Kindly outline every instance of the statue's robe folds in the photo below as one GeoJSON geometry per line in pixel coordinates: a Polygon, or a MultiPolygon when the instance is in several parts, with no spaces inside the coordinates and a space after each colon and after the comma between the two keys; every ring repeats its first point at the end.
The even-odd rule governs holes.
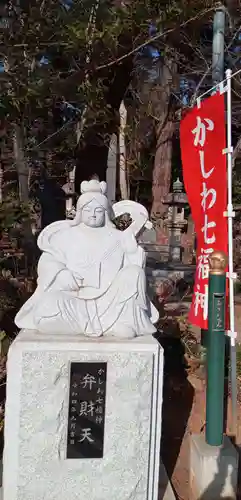
{"type": "Polygon", "coordinates": [[[123,232],[119,231],[113,226],[98,228],[87,227],[83,224],[74,227],[70,221],[60,221],[52,224],[42,231],[38,240],[39,247],[43,252],[38,263],[38,281],[36,291],[20,310],[15,319],[18,328],[34,329],[44,333],[79,333],[96,336],[111,334],[122,336],[128,336],[130,329],[134,335],[152,334],[157,330],[153,325],[158,319],[158,313],[146,294],[146,279],[144,270],[145,256],[142,248],[138,246],[135,237],[130,228],[123,232]]]}

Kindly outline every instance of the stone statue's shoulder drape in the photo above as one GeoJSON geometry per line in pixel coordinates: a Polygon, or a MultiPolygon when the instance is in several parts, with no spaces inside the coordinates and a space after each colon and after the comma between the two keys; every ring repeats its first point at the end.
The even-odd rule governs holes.
{"type": "Polygon", "coordinates": [[[36,291],[24,305],[16,316],[15,321],[19,328],[32,329],[48,334],[79,334],[98,337],[103,335],[130,338],[156,332],[154,325],[158,319],[158,313],[146,294],[145,254],[142,248],[138,245],[136,237],[143,229],[151,226],[146,209],[141,205],[129,200],[116,203],[111,207],[106,196],[106,183],[93,179],[89,182],[84,181],[81,186],[81,194],[77,203],[75,219],[55,222],[44,229],[38,239],[38,245],[42,253],[38,265],[38,279],[36,291]],[[112,223],[112,218],[128,212],[132,220],[131,225],[123,232],[117,230],[112,223]]]}
{"type": "Polygon", "coordinates": [[[71,226],[69,220],[63,220],[65,221],[60,221],[54,222],[49,225],[42,230],[38,237],[37,243],[40,250],[43,251],[51,251],[56,242],[59,236],[62,240],[66,233],[66,232],[70,230],[71,226]]]}

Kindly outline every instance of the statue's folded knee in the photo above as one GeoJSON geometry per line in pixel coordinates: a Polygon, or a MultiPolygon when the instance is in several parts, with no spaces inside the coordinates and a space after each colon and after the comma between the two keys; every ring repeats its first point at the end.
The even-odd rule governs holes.
{"type": "Polygon", "coordinates": [[[61,312],[58,305],[57,301],[53,294],[52,294],[45,298],[42,302],[35,307],[34,316],[34,317],[36,324],[40,324],[46,320],[54,318],[61,316],[61,312]]]}

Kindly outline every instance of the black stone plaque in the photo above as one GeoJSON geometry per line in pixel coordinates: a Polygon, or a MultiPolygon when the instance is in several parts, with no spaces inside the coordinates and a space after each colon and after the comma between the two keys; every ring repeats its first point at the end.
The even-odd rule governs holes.
{"type": "Polygon", "coordinates": [[[225,294],[223,293],[214,293],[213,296],[213,331],[224,331],[225,329],[225,294]]]}
{"type": "Polygon", "coordinates": [[[72,362],[70,368],[70,384],[69,403],[68,424],[67,447],[67,459],[76,459],[99,458],[103,458],[104,442],[105,410],[106,394],[106,383],[107,363],[97,362],[72,362]]]}

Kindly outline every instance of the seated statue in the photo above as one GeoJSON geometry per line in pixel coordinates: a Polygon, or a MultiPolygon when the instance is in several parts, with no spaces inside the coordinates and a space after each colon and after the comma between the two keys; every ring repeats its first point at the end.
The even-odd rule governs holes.
{"type": "Polygon", "coordinates": [[[42,253],[38,265],[38,278],[36,291],[23,306],[16,316],[15,321],[18,328],[33,329],[46,334],[83,334],[90,337],[109,336],[128,338],[142,335],[153,334],[156,330],[152,323],[158,322],[158,313],[146,294],[145,253],[137,243],[136,237],[149,224],[147,212],[143,206],[132,201],[120,201],[111,207],[106,196],[106,183],[94,179],[81,183],[81,195],[78,200],[75,219],[55,222],[46,227],[39,235],[38,245],[42,253]],[[115,217],[128,211],[131,215],[132,223],[125,231],[118,230],[111,221],[115,217]]]}

